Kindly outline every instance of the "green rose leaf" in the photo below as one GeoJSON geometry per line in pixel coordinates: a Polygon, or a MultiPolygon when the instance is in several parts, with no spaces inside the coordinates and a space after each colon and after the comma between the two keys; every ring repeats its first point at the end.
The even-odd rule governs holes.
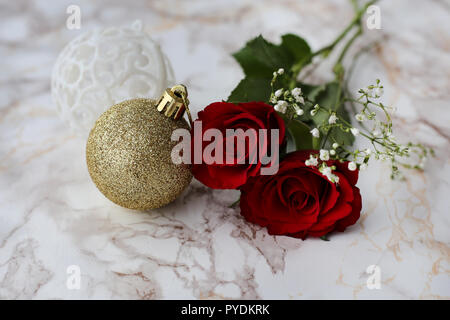
{"type": "Polygon", "coordinates": [[[246,76],[251,77],[261,77],[271,79],[273,72],[281,68],[287,69],[292,65],[293,57],[289,50],[283,47],[275,45],[265,40],[262,36],[259,36],[248,42],[244,48],[233,54],[234,58],[239,62],[246,76]]]}
{"type": "Polygon", "coordinates": [[[240,81],[240,82],[236,88],[232,92],[228,98],[228,102],[236,103],[243,102],[259,101],[266,102],[269,100],[271,91],[270,80],[262,78],[253,78],[247,77],[240,81]]]}
{"type": "Polygon", "coordinates": [[[304,65],[310,62],[311,58],[311,49],[308,44],[304,39],[293,34],[286,34],[282,36],[282,40],[281,47],[285,48],[292,55],[293,59],[292,64],[299,63],[304,65]]]}
{"type": "Polygon", "coordinates": [[[292,34],[287,34],[282,36],[282,41],[280,45],[276,45],[267,41],[261,35],[249,41],[244,48],[233,54],[234,57],[241,66],[246,77],[241,81],[228,98],[229,102],[263,101],[267,102],[271,93],[270,83],[273,76],[273,72],[281,68],[288,72],[294,64],[304,61],[308,61],[311,51],[309,46],[304,39],[292,34]]]}

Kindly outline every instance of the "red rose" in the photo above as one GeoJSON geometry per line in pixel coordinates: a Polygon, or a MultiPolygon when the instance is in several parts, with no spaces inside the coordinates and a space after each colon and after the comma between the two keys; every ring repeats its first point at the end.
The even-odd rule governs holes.
{"type": "MultiPolygon", "coordinates": [[[[192,170],[194,177],[210,188],[219,189],[235,189],[246,183],[249,177],[258,175],[262,166],[266,166],[261,161],[261,155],[266,155],[270,154],[271,146],[271,130],[278,129],[279,138],[277,142],[277,150],[284,140],[285,132],[284,121],[271,106],[261,102],[253,102],[236,104],[223,102],[217,102],[209,105],[202,111],[198,112],[198,119],[194,122],[193,135],[192,152],[195,153],[195,149],[194,145],[196,141],[202,141],[201,149],[202,155],[201,163],[197,164],[193,160],[192,170]],[[226,129],[242,129],[243,131],[256,132],[253,141],[245,140],[245,152],[238,153],[235,147],[233,152],[227,152],[226,145],[233,139],[227,138],[226,129]],[[222,163],[206,161],[203,152],[208,145],[212,143],[221,143],[223,152],[223,159],[222,163]],[[203,138],[205,132],[209,129],[217,129],[221,132],[222,136],[219,140],[204,141],[196,137],[195,128],[195,124],[200,122],[202,126],[201,133],[203,138]],[[261,128],[267,130],[267,139],[263,139],[259,140],[259,133],[261,128]]],[[[278,157],[278,153],[274,156],[278,157]]]]}
{"type": "Polygon", "coordinates": [[[304,239],[308,236],[320,237],[334,230],[343,231],[347,227],[356,223],[360,216],[361,206],[361,198],[359,190],[355,185],[358,179],[358,170],[350,171],[347,167],[349,162],[341,163],[337,161],[327,161],[328,166],[337,166],[333,173],[339,177],[339,183],[336,185],[318,171],[317,167],[306,166],[305,162],[314,151],[297,151],[287,155],[281,162],[278,173],[272,176],[260,176],[250,179],[241,189],[241,198],[240,202],[241,214],[249,221],[267,228],[270,235],[285,235],[304,239]]]}

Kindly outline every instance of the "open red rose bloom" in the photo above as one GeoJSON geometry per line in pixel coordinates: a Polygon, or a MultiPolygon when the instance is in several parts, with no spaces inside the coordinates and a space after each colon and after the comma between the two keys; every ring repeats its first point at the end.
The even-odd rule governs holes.
{"type": "MultiPolygon", "coordinates": [[[[239,164],[236,155],[235,148],[232,153],[228,154],[225,149],[227,142],[226,129],[244,129],[242,130],[254,129],[256,133],[260,129],[266,129],[269,138],[271,134],[270,130],[275,129],[279,129],[279,145],[283,144],[285,133],[285,128],[283,119],[279,116],[272,106],[266,104],[261,102],[253,102],[236,104],[223,102],[217,102],[209,105],[202,111],[198,112],[198,118],[196,122],[201,121],[202,125],[202,136],[209,129],[215,129],[220,130],[224,138],[220,143],[224,149],[224,163],[205,164],[204,160],[201,164],[193,164],[192,169],[194,177],[207,186],[214,189],[235,189],[243,185],[247,181],[248,177],[258,175],[262,165],[259,158],[255,159],[251,158],[257,155],[258,145],[259,141],[255,140],[255,143],[246,146],[244,164],[239,164]]],[[[264,140],[262,149],[266,152],[270,149],[270,139],[264,140]]],[[[209,141],[202,141],[202,152],[211,142],[209,141]]],[[[194,140],[199,140],[194,134],[194,140]]]]}
{"type": "Polygon", "coordinates": [[[286,156],[281,163],[277,174],[270,176],[261,176],[250,178],[241,189],[241,198],[240,202],[241,214],[249,221],[267,228],[270,235],[286,235],[304,239],[308,236],[321,237],[335,230],[343,231],[349,226],[354,224],[360,218],[361,204],[361,198],[359,190],[355,185],[358,179],[358,171],[349,171],[346,164],[338,161],[326,161],[329,166],[337,166],[334,172],[339,178],[339,184],[337,185],[331,182],[314,167],[306,166],[305,161],[313,151],[296,151],[286,156]]]}

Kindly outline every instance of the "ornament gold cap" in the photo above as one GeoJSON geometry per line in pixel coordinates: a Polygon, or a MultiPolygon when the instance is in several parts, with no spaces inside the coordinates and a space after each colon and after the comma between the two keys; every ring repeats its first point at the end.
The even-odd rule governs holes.
{"type": "Polygon", "coordinates": [[[188,93],[186,87],[182,83],[171,88],[167,88],[161,96],[158,101],[156,105],[158,111],[162,113],[167,117],[177,120],[183,117],[185,111],[187,110],[188,115],[190,122],[191,120],[190,113],[188,108],[189,102],[187,98],[188,93]]]}

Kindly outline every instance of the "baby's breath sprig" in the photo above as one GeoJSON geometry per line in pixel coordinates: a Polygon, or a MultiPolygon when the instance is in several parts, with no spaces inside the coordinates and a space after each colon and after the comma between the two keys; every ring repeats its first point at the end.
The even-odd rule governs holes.
{"type": "Polygon", "coordinates": [[[302,116],[304,113],[305,99],[301,88],[297,87],[291,90],[282,88],[275,90],[274,87],[276,82],[278,78],[284,74],[284,69],[279,69],[278,71],[273,73],[273,77],[271,83],[271,93],[269,101],[274,105],[275,110],[283,114],[287,115],[288,119],[290,119],[302,116]]]}
{"type": "MultiPolygon", "coordinates": [[[[365,164],[373,156],[376,160],[389,161],[392,169],[391,178],[404,178],[403,173],[398,169],[401,167],[409,169],[423,170],[427,157],[435,155],[433,149],[428,148],[421,144],[409,142],[406,144],[401,144],[397,142],[393,132],[392,114],[397,110],[394,107],[388,106],[379,101],[383,94],[384,89],[378,78],[376,83],[358,91],[360,95],[356,100],[352,100],[352,102],[358,104],[361,108],[360,112],[355,115],[355,119],[359,122],[364,124],[362,130],[366,132],[361,134],[370,141],[371,146],[363,151],[365,164]],[[382,120],[376,115],[380,112],[385,118],[382,120]],[[415,154],[415,159],[410,158],[415,154]],[[407,162],[408,157],[411,161],[407,162]]],[[[352,156],[355,160],[360,156],[361,150],[353,150],[352,156]]]]}
{"type": "MultiPolygon", "coordinates": [[[[398,143],[393,133],[392,115],[395,109],[385,105],[379,101],[383,94],[384,89],[378,79],[375,84],[359,90],[359,97],[355,99],[346,97],[345,101],[350,101],[360,106],[359,112],[354,115],[356,121],[360,124],[360,128],[356,128],[351,123],[337,115],[335,111],[323,107],[305,98],[300,88],[295,88],[291,90],[280,88],[276,90],[272,89],[271,101],[277,111],[286,115],[288,119],[296,118],[300,120],[305,120],[304,107],[308,102],[312,106],[309,112],[311,117],[315,117],[322,113],[327,113],[325,119],[321,125],[311,128],[310,133],[313,138],[319,138],[321,132],[327,133],[331,130],[340,130],[346,133],[350,133],[354,136],[364,138],[370,143],[363,149],[354,148],[350,145],[342,145],[331,136],[331,148],[318,150],[318,154],[313,154],[304,162],[308,166],[314,166],[333,183],[339,183],[339,178],[332,173],[335,168],[328,166],[326,162],[331,159],[343,162],[348,162],[348,169],[352,171],[357,169],[366,170],[370,159],[375,158],[376,160],[389,161],[392,169],[391,178],[404,178],[399,167],[422,170],[428,157],[434,155],[433,150],[421,144],[409,142],[405,144],[398,143]],[[406,160],[415,155],[415,162],[406,160]]],[[[276,79],[280,74],[274,74],[274,79],[271,84],[273,89],[276,79]]],[[[328,134],[323,139],[322,147],[326,145],[328,134]]]]}

